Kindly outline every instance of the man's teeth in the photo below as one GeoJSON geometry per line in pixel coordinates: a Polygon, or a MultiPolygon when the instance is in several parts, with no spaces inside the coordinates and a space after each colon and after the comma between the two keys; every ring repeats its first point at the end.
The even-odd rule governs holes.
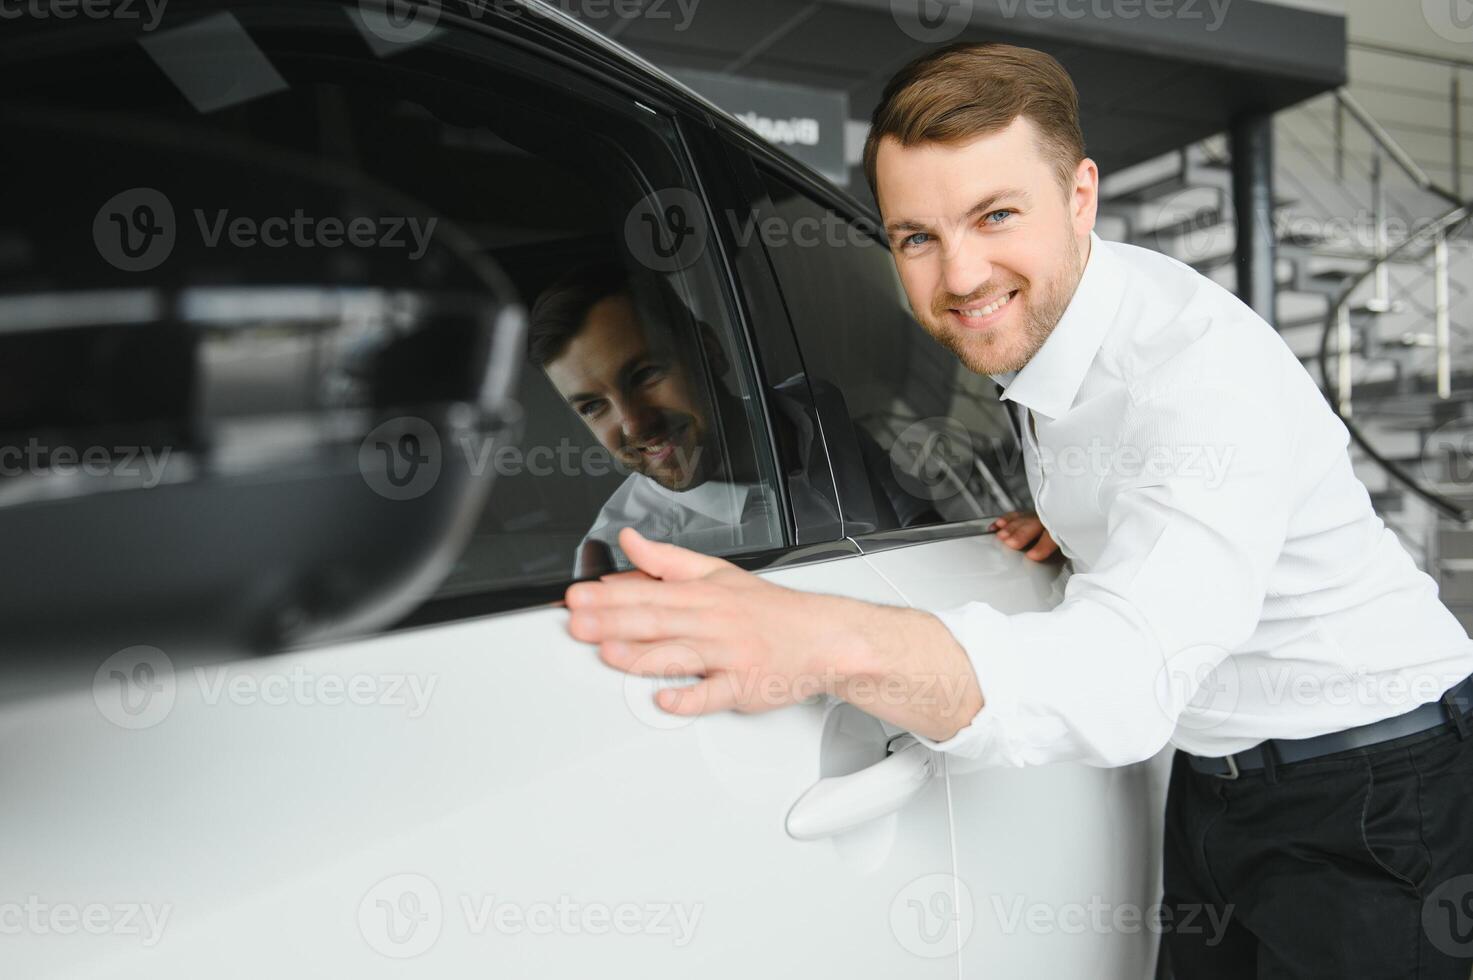
{"type": "Polygon", "coordinates": [[[1007,304],[1015,293],[1009,293],[985,307],[967,310],[957,310],[958,315],[967,318],[981,318],[996,312],[1007,304]]]}

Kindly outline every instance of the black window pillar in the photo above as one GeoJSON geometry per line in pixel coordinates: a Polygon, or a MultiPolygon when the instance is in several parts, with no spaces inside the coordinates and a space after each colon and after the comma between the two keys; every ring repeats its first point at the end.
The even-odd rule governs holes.
{"type": "Polygon", "coordinates": [[[1273,116],[1269,114],[1244,115],[1234,120],[1231,130],[1231,148],[1234,208],[1236,217],[1236,266],[1239,297],[1272,325],[1277,326],[1275,266],[1276,262],[1276,241],[1274,227],[1274,181],[1273,116]]]}

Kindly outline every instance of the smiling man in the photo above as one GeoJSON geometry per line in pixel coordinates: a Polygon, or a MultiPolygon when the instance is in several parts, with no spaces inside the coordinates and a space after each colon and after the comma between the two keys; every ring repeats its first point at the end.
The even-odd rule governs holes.
{"type": "Polygon", "coordinates": [[[725,394],[713,376],[724,374],[727,361],[713,330],[686,317],[674,325],[663,322],[684,308],[665,288],[652,288],[648,306],[664,306],[663,317],[643,315],[630,277],[620,265],[606,261],[569,270],[542,293],[533,307],[528,352],[575,414],[628,476],[605,503],[578,549],[574,571],[576,577],[607,568],[607,558],[589,544],[605,546],[616,563],[628,566],[615,538],[622,527],[634,527],[649,537],[677,542],[706,552],[774,543],[773,508],[764,500],[749,446],[724,443],[719,437],[719,405],[725,394]]]}
{"type": "Polygon", "coordinates": [[[1167,906],[1228,921],[1222,936],[1167,935],[1176,976],[1466,977],[1470,966],[1437,950],[1422,927],[1423,898],[1443,881],[1473,871],[1473,739],[1468,739],[1473,644],[1373,508],[1347,457],[1348,432],[1275,330],[1225,290],[1173,259],[1094,236],[1099,172],[1085,155],[1074,86],[1058,62],[1040,52],[998,45],[959,45],[922,57],[891,79],[875,112],[864,161],[911,307],[922,327],[970,369],[994,378],[1019,423],[1037,515],[1012,515],[1003,530],[1011,547],[1061,548],[1074,565],[1061,603],[1050,612],[1007,615],[981,601],[933,614],[785,590],[720,560],[623,532],[620,541],[639,571],[569,588],[570,631],[619,670],[698,677],[687,687],[660,691],[658,704],[676,714],[773,709],[820,691],[848,701],[981,768],[1071,761],[1118,767],[1177,746],[1168,802],[1165,877],[1167,906]],[[1229,463],[1212,478],[1183,462],[1210,453],[1229,463]],[[1067,455],[1089,466],[1052,467],[1067,455]]]}

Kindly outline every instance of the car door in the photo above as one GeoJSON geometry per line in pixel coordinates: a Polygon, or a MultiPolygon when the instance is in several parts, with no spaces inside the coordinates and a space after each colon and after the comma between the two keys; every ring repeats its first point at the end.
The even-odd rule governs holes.
{"type": "MultiPolygon", "coordinates": [[[[1044,610],[1060,602],[1068,571],[1062,562],[1031,563],[988,533],[992,519],[1010,510],[1030,508],[1030,495],[1016,432],[990,380],[971,373],[925,334],[911,316],[877,221],[772,159],[756,164],[767,197],[760,226],[815,385],[835,392],[821,408],[831,447],[877,444],[884,453],[850,452],[857,464],[834,463],[846,516],[846,527],[872,567],[917,608],[939,610],[981,600],[1007,613],[1044,610]],[[876,522],[875,499],[902,500],[876,522]]],[[[1159,934],[1158,895],[1164,771],[1159,760],[1112,770],[1065,764],[1022,770],[968,772],[952,764],[949,777],[957,853],[957,906],[963,913],[961,971],[964,977],[1082,976],[1127,978],[1150,975],[1159,934]]]]}
{"type": "Polygon", "coordinates": [[[121,20],[4,39],[6,170],[31,193],[0,217],[8,448],[39,446],[48,463],[4,484],[9,529],[45,526],[49,538],[23,537],[4,578],[7,593],[39,580],[35,639],[6,638],[0,740],[0,961],[25,977],[370,976],[956,976],[957,934],[945,912],[953,863],[944,780],[925,752],[891,751],[892,732],[850,707],[819,701],[768,714],[672,719],[651,703],[663,679],[620,675],[568,636],[560,596],[586,556],[588,531],[629,486],[680,509],[671,529],[782,584],[899,605],[904,599],[842,534],[823,454],[806,377],[767,373],[793,351],[751,352],[766,286],[747,287],[712,198],[726,177],[694,170],[673,105],[610,72],[544,8],[503,5],[468,10],[314,2],[176,3],[154,30],[121,20]],[[554,380],[581,333],[548,355],[507,353],[505,317],[486,346],[474,342],[491,283],[506,283],[530,309],[564,274],[613,259],[653,370],[621,361],[602,374],[580,359],[580,377],[655,390],[676,374],[725,485],[696,506],[601,440],[602,408],[554,380]],[[307,477],[249,513],[234,502],[263,500],[259,475],[305,455],[404,404],[441,404],[449,408],[393,417],[363,434],[353,486],[328,482],[307,511],[307,477]],[[126,446],[73,446],[125,402],[175,457],[159,482],[110,483],[126,446]],[[392,543],[436,575],[397,582],[391,620],[375,600],[320,631],[275,599],[299,596],[306,611],[375,595],[354,574],[392,543]],[[461,374],[488,385],[520,377],[492,435],[471,438],[461,374]],[[292,543],[309,539],[350,560],[310,587],[283,574],[292,543]],[[491,490],[472,520],[411,521],[450,483],[491,490]],[[204,579],[273,598],[244,605],[272,631],[227,629],[204,579]],[[54,441],[109,471],[62,474],[54,441]],[[163,486],[193,495],[193,510],[147,507],[163,486]],[[130,330],[153,322],[173,346],[129,344],[130,330]],[[851,813],[879,791],[892,801],[862,821],[851,813]],[[54,387],[88,406],[69,415],[48,392],[54,387]],[[691,221],[717,232],[681,251],[691,221]],[[160,386],[179,393],[162,408],[142,396],[160,386]],[[270,652],[247,657],[244,636],[270,652]]]}

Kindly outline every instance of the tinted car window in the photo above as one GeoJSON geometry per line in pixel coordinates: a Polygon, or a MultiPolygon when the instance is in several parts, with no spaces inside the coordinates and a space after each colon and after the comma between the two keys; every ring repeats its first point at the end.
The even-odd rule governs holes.
{"type": "MultiPolygon", "coordinates": [[[[380,405],[404,403],[448,371],[456,398],[475,395],[470,356],[446,346],[399,345],[388,358],[376,344],[419,309],[322,303],[350,286],[413,285],[415,292],[393,302],[474,302],[476,262],[493,266],[534,320],[516,395],[515,439],[439,446],[475,470],[494,467],[496,483],[467,546],[436,593],[443,597],[553,583],[622,562],[619,553],[589,546],[630,522],[659,537],[719,555],[768,549],[785,543],[764,421],[755,414],[751,373],[709,251],[681,246],[682,215],[702,206],[680,153],[673,121],[492,37],[500,14],[487,7],[481,27],[459,24],[447,11],[430,30],[373,15],[369,5],[309,2],[197,5],[175,0],[158,24],[124,21],[40,25],[3,43],[3,165],[14,193],[0,221],[0,332],[9,346],[0,362],[0,435],[19,444],[90,409],[88,385],[135,383],[151,395],[134,399],[131,424],[156,450],[183,444],[211,409],[173,379],[199,356],[230,364],[250,344],[257,373],[232,382],[233,411],[259,417],[261,443],[290,439],[292,414],[330,404],[352,405],[354,386],[376,382],[380,405]],[[148,342],[119,346],[87,332],[99,317],[119,316],[118,296],[179,287],[181,277],[216,288],[294,287],[279,303],[252,306],[253,331],[217,337],[204,354],[174,325],[148,342]],[[298,328],[313,303],[335,326],[331,358],[298,328]],[[364,363],[393,377],[364,380],[349,370],[359,343],[364,363]]],[[[416,467],[428,451],[411,430],[373,447],[416,467]]]]}
{"type": "Polygon", "coordinates": [[[990,379],[970,372],[952,354],[931,340],[912,316],[888,250],[871,223],[849,217],[783,177],[763,171],[773,211],[758,223],[791,315],[824,419],[848,534],[990,517],[1028,504],[1028,488],[1014,429],[990,379]]]}

